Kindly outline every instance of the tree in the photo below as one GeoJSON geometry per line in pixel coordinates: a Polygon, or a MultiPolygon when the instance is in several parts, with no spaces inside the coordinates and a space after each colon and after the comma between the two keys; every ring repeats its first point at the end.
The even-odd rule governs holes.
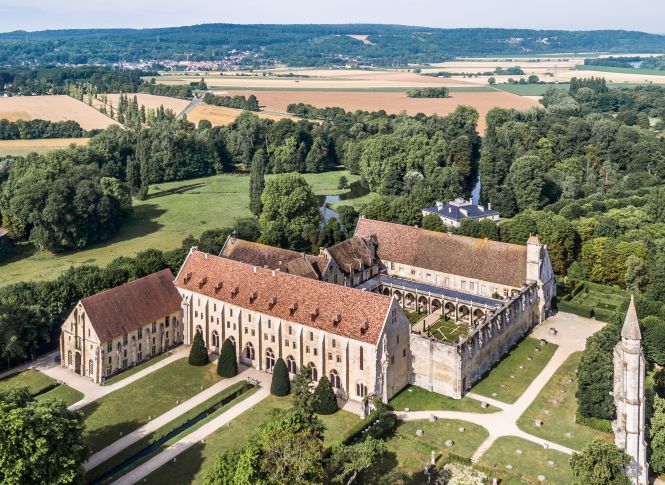
{"type": "Polygon", "coordinates": [[[294,410],[299,413],[307,416],[311,416],[314,414],[315,402],[315,396],[310,388],[312,383],[311,376],[311,369],[309,365],[303,365],[298,370],[292,392],[292,399],[294,410]]]}
{"type": "Polygon", "coordinates": [[[359,473],[370,468],[381,455],[387,450],[383,441],[368,437],[357,443],[350,445],[339,444],[333,448],[330,460],[330,466],[334,475],[333,482],[338,483],[345,483],[349,485],[355,482],[359,473]]]}
{"type": "Polygon", "coordinates": [[[495,77],[492,77],[488,78],[488,84],[491,85],[495,85],[496,83],[496,79],[495,77]]]}
{"type": "Polygon", "coordinates": [[[623,485],[629,485],[631,480],[623,473],[624,469],[630,462],[630,458],[613,444],[599,438],[597,438],[586,445],[580,454],[574,454],[570,460],[570,464],[573,474],[577,480],[576,483],[583,485],[606,485],[610,484],[623,485]]]}
{"type": "Polygon", "coordinates": [[[339,409],[336,397],[330,382],[326,376],[322,376],[318,383],[314,392],[315,398],[315,409],[316,413],[326,415],[334,414],[339,409]]]}
{"type": "Polygon", "coordinates": [[[79,411],[69,411],[63,401],[58,399],[36,400],[31,396],[27,386],[0,392],[0,470],[0,482],[10,484],[32,483],[67,484],[82,482],[84,476],[83,463],[89,455],[89,449],[84,436],[85,427],[83,414],[79,411]]]}
{"type": "MultiPolygon", "coordinates": [[[[650,466],[655,473],[660,474],[665,471],[665,399],[658,396],[654,396],[653,403],[653,413],[650,419],[649,426],[649,443],[651,448],[650,459],[650,466]]],[[[658,372],[663,375],[663,370],[658,372]]]]}
{"type": "Polygon", "coordinates": [[[202,332],[196,330],[190,351],[188,361],[190,365],[197,366],[201,366],[205,365],[209,363],[209,359],[207,349],[206,349],[203,337],[202,332]]]}
{"type": "Polygon", "coordinates": [[[249,206],[251,213],[258,217],[261,213],[261,198],[265,185],[265,169],[267,158],[266,152],[263,148],[259,148],[253,157],[250,171],[249,194],[250,201],[249,206]]]}
{"type": "Polygon", "coordinates": [[[640,292],[644,290],[646,283],[646,266],[643,259],[631,254],[626,260],[626,267],[625,276],[626,288],[630,291],[634,293],[640,292]]]}
{"type": "Polygon", "coordinates": [[[226,339],[223,343],[218,360],[217,371],[218,375],[228,378],[236,376],[238,371],[237,364],[237,358],[234,344],[232,343],[230,339],[226,339]]]}
{"type": "Polygon", "coordinates": [[[329,155],[328,152],[328,145],[325,139],[321,136],[315,136],[311,147],[305,159],[305,167],[307,172],[321,172],[325,169],[328,162],[329,155]]]}
{"type": "Polygon", "coordinates": [[[656,364],[660,366],[665,365],[665,319],[651,315],[641,319],[641,326],[643,330],[643,342],[645,358],[650,365],[656,364]]]}
{"type": "Polygon", "coordinates": [[[596,417],[610,420],[614,419],[616,411],[611,393],[612,389],[614,372],[613,359],[613,350],[620,337],[620,331],[615,324],[609,324],[588,339],[578,370],[578,387],[576,394],[579,412],[585,417],[596,417]]]}
{"type": "Polygon", "coordinates": [[[443,223],[438,215],[430,213],[424,216],[422,220],[422,228],[424,229],[441,232],[446,232],[446,227],[443,223]]]}
{"type": "Polygon", "coordinates": [[[338,185],[338,189],[346,189],[349,187],[349,183],[347,177],[343,175],[339,177],[338,185]]]}
{"type": "Polygon", "coordinates": [[[283,359],[280,356],[277,360],[273,369],[273,372],[270,391],[272,395],[280,397],[287,396],[290,392],[290,383],[288,370],[283,359]]]}
{"type": "Polygon", "coordinates": [[[544,175],[546,171],[546,167],[539,157],[531,155],[527,155],[516,159],[511,166],[507,179],[507,181],[511,188],[516,200],[517,206],[521,211],[528,209],[538,209],[545,205],[547,201],[545,194],[545,182],[544,175]]]}

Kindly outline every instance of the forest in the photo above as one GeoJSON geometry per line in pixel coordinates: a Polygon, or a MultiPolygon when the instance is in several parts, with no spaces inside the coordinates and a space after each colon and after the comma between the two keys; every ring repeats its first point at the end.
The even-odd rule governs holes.
{"type": "Polygon", "coordinates": [[[0,34],[0,64],[18,65],[26,62],[43,64],[82,64],[132,62],[147,59],[158,61],[167,60],[182,60],[184,52],[193,53],[191,60],[219,60],[231,55],[231,51],[252,53],[238,61],[242,67],[255,67],[281,63],[297,66],[343,65],[352,60],[358,63],[389,66],[445,61],[455,56],[513,55],[571,52],[664,52],[665,36],[653,34],[615,30],[580,31],[476,28],[446,29],[392,25],[255,25],[205,24],[193,26],[150,29],[108,29],[54,30],[27,33],[20,31],[0,34]],[[355,34],[368,35],[369,45],[347,36],[355,34]]]}

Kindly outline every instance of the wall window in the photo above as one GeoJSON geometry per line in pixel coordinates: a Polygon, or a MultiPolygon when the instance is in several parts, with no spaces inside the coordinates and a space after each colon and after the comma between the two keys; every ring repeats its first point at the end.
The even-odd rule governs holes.
{"type": "Polygon", "coordinates": [[[328,360],[332,360],[332,353],[328,353],[328,360]]]}
{"type": "Polygon", "coordinates": [[[444,282],[445,287],[450,287],[450,279],[449,277],[445,277],[444,282]]]}
{"type": "Polygon", "coordinates": [[[271,371],[274,367],[275,363],[275,355],[269,347],[266,351],[265,356],[265,367],[267,371],[271,371]]]}
{"type": "Polygon", "coordinates": [[[269,318],[267,322],[267,326],[270,330],[271,326],[271,321],[269,318]]]}
{"type": "Polygon", "coordinates": [[[317,381],[318,379],[318,374],[316,366],[312,363],[309,364],[309,365],[311,372],[311,378],[313,381],[317,381]]]}
{"type": "Polygon", "coordinates": [[[506,289],[504,289],[503,292],[504,298],[508,298],[509,294],[509,291],[506,289]]]}
{"type": "MultiPolygon", "coordinates": [[[[211,314],[210,319],[210,323],[214,323],[214,318],[211,314]]],[[[167,324],[168,326],[168,321],[167,324]]]]}
{"type": "Polygon", "coordinates": [[[216,303],[214,303],[213,306],[213,311],[216,311],[216,303]]]}
{"type": "Polygon", "coordinates": [[[255,358],[255,351],[252,344],[248,342],[245,348],[244,354],[247,359],[254,360],[255,358]]]}
{"type": "Polygon", "coordinates": [[[255,336],[255,329],[252,329],[251,331],[251,335],[254,336],[255,336]]]}
{"type": "Polygon", "coordinates": [[[337,363],[341,363],[341,356],[339,355],[336,356],[336,361],[337,363]]]}
{"type": "Polygon", "coordinates": [[[487,290],[485,285],[480,285],[480,293],[482,294],[486,294],[487,290]]]}
{"type": "MultiPolygon", "coordinates": [[[[217,331],[216,330],[212,332],[212,346],[218,348],[219,346],[219,335],[217,331]]],[[[168,338],[168,333],[167,336],[168,338]]]]}
{"type": "Polygon", "coordinates": [[[251,322],[252,320],[252,315],[250,314],[248,314],[248,321],[251,322]]]}
{"type": "Polygon", "coordinates": [[[68,350],[68,354],[67,361],[69,366],[71,366],[73,361],[73,357],[71,349],[69,352],[68,350]]]}
{"type": "Polygon", "coordinates": [[[407,348],[403,349],[403,357],[406,357],[407,352],[406,349],[407,348]]]}
{"type": "Polygon", "coordinates": [[[293,374],[297,374],[297,369],[296,362],[293,356],[289,355],[287,358],[286,362],[289,373],[293,374]]]}
{"type": "Polygon", "coordinates": [[[244,327],[244,333],[247,334],[248,334],[249,329],[247,328],[249,327],[244,327]]]}
{"type": "Polygon", "coordinates": [[[475,292],[476,286],[475,287],[475,282],[471,282],[470,281],[469,286],[470,291],[475,292]]]}
{"type": "Polygon", "coordinates": [[[123,345],[127,345],[128,341],[128,336],[129,335],[125,334],[123,336],[123,345]]]}
{"type": "Polygon", "coordinates": [[[112,341],[109,341],[107,344],[107,352],[112,352],[112,341]]]}
{"type": "MultiPolygon", "coordinates": [[[[169,317],[166,317],[165,320],[165,324],[166,328],[169,328],[170,326],[170,321],[169,317]]],[[[211,318],[211,323],[212,321],[212,316],[211,318]]]]}
{"type": "Polygon", "coordinates": [[[313,341],[314,337],[313,332],[310,331],[309,333],[309,337],[310,341],[313,341]]]}
{"type": "Polygon", "coordinates": [[[466,281],[464,280],[462,280],[460,284],[461,284],[461,289],[464,290],[466,289],[466,281]]]}
{"type": "Polygon", "coordinates": [[[153,334],[154,333],[156,332],[156,322],[153,322],[151,326],[151,330],[153,334]]]}
{"type": "Polygon", "coordinates": [[[139,328],[137,332],[137,336],[140,340],[143,336],[143,329],[141,328],[139,328]]]}
{"type": "Polygon", "coordinates": [[[289,347],[289,341],[287,338],[285,341],[285,347],[289,347]]]}
{"type": "Polygon", "coordinates": [[[368,392],[367,387],[363,384],[359,382],[359,383],[356,384],[356,392],[357,396],[362,398],[366,397],[368,392]]]}
{"type": "Polygon", "coordinates": [[[330,373],[329,375],[329,379],[331,384],[334,389],[341,389],[342,387],[341,383],[341,379],[337,371],[333,369],[330,373]]]}
{"type": "Polygon", "coordinates": [[[292,328],[289,324],[288,329],[288,334],[291,335],[292,333],[292,328]]]}
{"type": "Polygon", "coordinates": [[[335,348],[336,348],[336,340],[334,339],[332,339],[332,347],[335,348]]]}
{"type": "Polygon", "coordinates": [[[399,345],[399,339],[400,341],[399,337],[399,333],[396,337],[396,344],[399,345]]]}
{"type": "Polygon", "coordinates": [[[266,340],[268,340],[268,334],[266,333],[264,333],[264,340],[268,341],[266,340]]]}
{"type": "Polygon", "coordinates": [[[274,343],[275,341],[275,336],[273,335],[271,335],[271,342],[274,343]]]}
{"type": "Polygon", "coordinates": [[[310,352],[310,347],[308,346],[306,346],[305,351],[308,355],[310,352]]]}
{"type": "Polygon", "coordinates": [[[394,356],[395,355],[391,356],[391,364],[394,364],[394,359],[395,361],[394,356]]]}
{"type": "Polygon", "coordinates": [[[195,318],[198,318],[198,311],[195,311],[195,318]]]}
{"type": "Polygon", "coordinates": [[[313,349],[313,354],[314,356],[318,356],[318,349],[316,348],[313,349]]]}

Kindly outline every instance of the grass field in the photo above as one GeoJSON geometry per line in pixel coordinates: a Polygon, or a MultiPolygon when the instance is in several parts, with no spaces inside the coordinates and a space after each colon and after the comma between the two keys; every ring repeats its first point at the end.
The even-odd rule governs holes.
{"type": "Polygon", "coordinates": [[[396,411],[403,411],[406,407],[413,411],[441,410],[482,413],[490,413],[500,411],[492,406],[485,408],[481,408],[481,402],[465,396],[461,399],[455,399],[415,386],[409,385],[389,401],[389,405],[396,411]]]}
{"type": "Polygon", "coordinates": [[[407,421],[399,423],[395,435],[386,440],[387,452],[382,459],[368,474],[366,483],[414,484],[427,483],[423,473],[423,463],[430,463],[432,449],[438,455],[437,464],[442,465],[445,461],[445,457],[449,452],[469,459],[489,434],[483,427],[459,420],[440,420],[433,422],[423,420],[407,421]],[[445,446],[446,440],[451,440],[455,443],[450,447],[445,446]],[[422,436],[415,436],[418,429],[423,431],[422,436]],[[460,427],[464,427],[464,432],[459,431],[460,427]]]}
{"type": "Polygon", "coordinates": [[[93,452],[98,451],[128,433],[147,423],[150,419],[158,416],[221,380],[217,374],[215,364],[199,367],[189,365],[185,357],[164,367],[143,378],[105,396],[83,407],[82,410],[85,416],[86,437],[93,452]]]}
{"type": "MultiPolygon", "coordinates": [[[[279,398],[270,396],[206,438],[204,443],[198,443],[179,455],[176,462],[170,462],[149,475],[142,483],[160,485],[166,483],[186,483],[199,484],[203,482],[204,471],[212,465],[217,455],[229,448],[243,445],[250,437],[255,436],[259,426],[266,418],[271,409],[287,409],[290,405],[290,398],[279,398]]],[[[325,445],[330,446],[338,442],[339,438],[352,426],[358,423],[359,417],[341,410],[331,416],[319,416],[326,426],[325,437],[325,445]]]]}
{"type": "Polygon", "coordinates": [[[511,404],[515,402],[542,370],[555,352],[557,346],[550,343],[541,348],[537,339],[527,337],[515,347],[478,383],[470,391],[511,404]]]}
{"type": "MultiPolygon", "coordinates": [[[[29,247],[18,247],[0,269],[0,286],[28,280],[53,279],[70,267],[85,264],[103,265],[120,256],[134,256],[137,252],[150,248],[165,250],[179,247],[183,239],[190,234],[197,236],[207,229],[232,225],[236,218],[250,216],[248,205],[249,177],[243,175],[223,174],[210,177],[162,184],[151,186],[148,198],[143,201],[135,201],[133,213],[117,234],[110,240],[80,251],[56,254],[45,251],[33,253],[29,247]]],[[[351,183],[359,178],[345,171],[334,171],[318,174],[304,174],[317,195],[345,193],[337,188],[339,177],[345,175],[351,183]]]]}
{"type": "Polygon", "coordinates": [[[31,394],[35,395],[56,384],[56,381],[50,377],[34,369],[29,369],[1,380],[0,381],[0,390],[5,390],[12,387],[19,386],[27,386],[31,394]]]}
{"type": "Polygon", "coordinates": [[[584,71],[592,71],[612,73],[617,73],[642,75],[650,75],[665,76],[665,71],[656,69],[640,68],[632,68],[614,67],[606,66],[584,65],[578,65],[575,70],[584,71]]]}
{"type": "Polygon", "coordinates": [[[122,380],[146,368],[151,366],[168,357],[173,354],[173,351],[167,351],[144,362],[131,368],[113,376],[105,381],[102,385],[106,386],[113,384],[122,380]]]}
{"type": "Polygon", "coordinates": [[[69,406],[83,399],[84,395],[80,392],[76,390],[65,384],[62,384],[57,387],[36,397],[37,400],[54,399],[60,399],[64,401],[67,406],[69,406]]]}
{"type": "Polygon", "coordinates": [[[500,469],[507,469],[508,464],[512,467],[512,471],[529,478],[535,483],[539,475],[545,476],[546,482],[558,485],[567,485],[575,482],[569,464],[570,455],[557,451],[544,448],[530,441],[515,437],[500,437],[481,458],[480,464],[494,466],[500,469]],[[517,454],[517,450],[522,450],[522,455],[517,454]],[[550,461],[554,462],[554,464],[547,463],[550,461]]]}
{"type": "Polygon", "coordinates": [[[598,431],[576,423],[575,418],[577,407],[577,401],[575,397],[577,386],[576,371],[581,358],[581,352],[577,352],[569,357],[545,386],[540,393],[517,422],[520,428],[529,433],[576,450],[581,450],[584,445],[595,438],[601,437],[612,439],[612,435],[598,431]],[[537,427],[534,423],[537,418],[543,421],[542,427],[537,427]]]}
{"type": "Polygon", "coordinates": [[[564,83],[557,84],[498,84],[493,86],[497,89],[522,96],[543,96],[547,90],[552,88],[568,90],[570,84],[564,83]]]}
{"type": "Polygon", "coordinates": [[[0,140],[0,156],[24,156],[33,153],[43,154],[54,150],[68,148],[71,144],[80,145],[86,145],[90,138],[54,138],[52,139],[20,140],[0,140]]]}

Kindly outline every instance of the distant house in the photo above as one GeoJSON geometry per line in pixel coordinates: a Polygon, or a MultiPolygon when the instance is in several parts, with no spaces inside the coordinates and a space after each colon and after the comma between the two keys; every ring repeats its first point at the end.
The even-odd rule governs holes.
{"type": "Polygon", "coordinates": [[[486,207],[482,205],[475,204],[470,200],[466,200],[462,198],[458,198],[446,204],[437,201],[435,207],[426,208],[422,210],[423,216],[431,214],[437,215],[445,225],[458,228],[463,220],[469,218],[479,220],[485,220],[498,221],[500,218],[500,213],[491,209],[491,203],[486,207]]]}
{"type": "Polygon", "coordinates": [[[110,376],[161,353],[182,342],[181,324],[182,320],[181,297],[173,282],[173,276],[169,268],[145,277],[80,300],[62,326],[60,341],[61,365],[80,375],[88,377],[95,383],[100,383],[110,376]]]}

